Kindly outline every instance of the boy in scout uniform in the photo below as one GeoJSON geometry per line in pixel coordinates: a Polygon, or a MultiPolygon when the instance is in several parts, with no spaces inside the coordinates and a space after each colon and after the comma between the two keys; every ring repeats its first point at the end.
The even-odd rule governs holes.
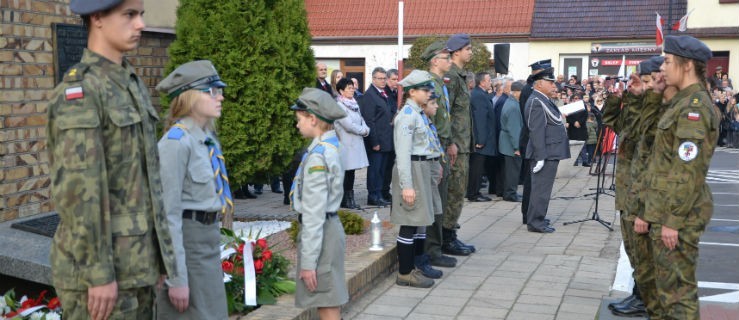
{"type": "Polygon", "coordinates": [[[393,171],[392,187],[393,193],[393,204],[391,214],[391,221],[400,226],[397,242],[397,248],[399,267],[396,284],[406,286],[425,288],[433,286],[434,282],[431,278],[440,278],[443,272],[431,268],[427,260],[423,260],[426,227],[433,222],[434,208],[433,195],[431,191],[432,185],[431,165],[436,166],[440,153],[437,141],[430,129],[430,121],[420,107],[429,101],[433,87],[433,80],[427,71],[414,70],[399,83],[405,89],[406,103],[397,114],[394,120],[394,142],[396,153],[396,161],[393,171]]]}
{"type": "Polygon", "coordinates": [[[344,271],[345,237],[344,230],[337,214],[343,195],[343,179],[344,173],[339,156],[339,141],[332,127],[333,122],[346,116],[345,112],[330,95],[317,88],[305,88],[291,109],[296,111],[297,127],[304,137],[313,139],[298,168],[290,193],[293,208],[299,213],[300,230],[298,237],[298,252],[295,303],[297,307],[306,308],[317,307],[321,320],[340,319],[340,307],[349,300],[344,271]]]}
{"type": "Polygon", "coordinates": [[[154,286],[162,274],[175,277],[173,248],[163,209],[159,164],[155,133],[158,116],[150,101],[146,86],[123,56],[124,52],[135,49],[144,26],[142,16],[144,8],[141,0],[71,0],[71,11],[81,15],[88,30],[88,47],[84,51],[81,62],[71,68],[52,94],[48,108],[47,131],[53,202],[61,220],[53,240],[51,252],[52,280],[61,301],[65,319],[151,319],[153,315],[154,286]]]}
{"type": "Polygon", "coordinates": [[[187,62],[178,67],[157,85],[157,90],[167,94],[171,100],[168,123],[169,128],[158,143],[161,159],[164,165],[160,168],[164,193],[164,205],[175,250],[178,277],[171,277],[166,280],[166,285],[157,296],[157,319],[228,319],[225,287],[221,284],[224,275],[220,265],[220,239],[219,214],[233,214],[233,203],[224,158],[215,132],[214,121],[221,116],[221,104],[224,98],[222,90],[225,86],[211,62],[206,60],[187,62]]]}
{"type": "MultiPolygon", "coordinates": [[[[700,314],[695,273],[698,256],[698,246],[700,238],[711,218],[713,211],[711,191],[706,181],[706,176],[716,144],[719,132],[719,118],[713,107],[711,98],[705,86],[705,75],[706,61],[712,57],[711,51],[705,44],[693,37],[684,36],[666,36],[664,45],[665,59],[661,69],[664,73],[666,85],[678,87],[679,91],[672,99],[668,108],[657,123],[657,128],[646,174],[651,177],[648,186],[643,220],[650,224],[648,231],[652,241],[652,254],[658,298],[665,319],[700,319],[700,314]]],[[[647,232],[641,227],[637,232],[647,232]]]]}

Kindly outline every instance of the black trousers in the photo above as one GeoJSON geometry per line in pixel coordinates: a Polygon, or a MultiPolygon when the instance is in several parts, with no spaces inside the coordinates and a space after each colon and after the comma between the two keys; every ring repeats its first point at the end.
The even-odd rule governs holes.
{"type": "Polygon", "coordinates": [[[488,184],[488,193],[503,197],[504,193],[504,175],[503,170],[504,162],[503,155],[499,155],[497,156],[492,156],[488,157],[485,167],[489,183],[488,184]]]}
{"type": "MultiPolygon", "coordinates": [[[[466,195],[467,199],[473,198],[480,194],[481,183],[482,181],[482,177],[485,172],[485,167],[486,161],[489,157],[479,153],[471,153],[469,157],[469,162],[468,183],[466,195]]],[[[493,183],[490,180],[489,183],[493,183]]]]}
{"type": "Polygon", "coordinates": [[[519,156],[511,156],[503,155],[503,167],[502,171],[503,181],[502,183],[503,187],[503,199],[515,199],[517,196],[517,190],[518,182],[521,170],[522,158],[519,156]]]}
{"type": "Polygon", "coordinates": [[[523,187],[522,201],[521,210],[523,217],[526,217],[528,209],[530,199],[531,189],[531,176],[530,159],[523,159],[522,164],[521,176],[523,187]]]}
{"type": "MultiPolygon", "coordinates": [[[[542,169],[536,173],[531,173],[531,192],[527,215],[527,222],[529,227],[541,229],[549,225],[544,220],[546,216],[557,171],[559,160],[545,160],[542,169]]],[[[533,170],[536,165],[536,161],[531,161],[529,170],[533,170]]]]}

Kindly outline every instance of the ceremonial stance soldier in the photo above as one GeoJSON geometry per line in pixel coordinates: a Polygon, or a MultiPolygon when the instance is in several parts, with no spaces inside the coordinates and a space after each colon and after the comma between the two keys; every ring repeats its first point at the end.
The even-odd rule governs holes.
{"type": "MultiPolygon", "coordinates": [[[[451,131],[449,99],[449,93],[444,81],[444,74],[450,70],[452,64],[450,54],[443,39],[433,43],[426,48],[420,57],[429,63],[429,74],[433,77],[436,101],[438,108],[435,114],[427,114],[431,119],[437,130],[437,133],[441,146],[448,146],[451,142],[451,131]]],[[[456,267],[457,259],[443,254],[441,248],[443,241],[442,225],[444,221],[443,212],[448,205],[447,197],[448,193],[448,184],[450,168],[449,158],[442,152],[439,162],[442,167],[442,174],[441,181],[438,186],[442,209],[442,214],[435,214],[433,224],[427,228],[426,252],[430,257],[431,265],[441,267],[456,267]]]]}
{"type": "Polygon", "coordinates": [[[530,160],[530,167],[525,169],[531,170],[531,197],[527,212],[527,226],[529,232],[551,233],[556,230],[550,226],[546,216],[559,161],[570,157],[569,142],[564,124],[564,118],[558,109],[550,99],[556,92],[555,80],[552,67],[533,76],[533,91],[526,104],[524,117],[529,138],[526,150],[526,158],[530,160]]]}
{"type": "Polygon", "coordinates": [[[458,239],[456,231],[464,202],[467,186],[470,146],[471,148],[472,129],[470,103],[470,94],[468,86],[467,72],[463,68],[472,58],[472,48],[470,39],[467,34],[455,34],[448,39],[446,46],[451,55],[452,61],[451,70],[446,74],[449,79],[450,125],[451,134],[449,144],[445,148],[449,156],[450,166],[450,174],[448,184],[447,206],[444,208],[443,239],[442,251],[447,254],[465,256],[475,251],[474,246],[467,245],[458,239]]]}
{"type": "Polygon", "coordinates": [[[166,288],[157,295],[157,319],[228,319],[225,288],[221,284],[224,275],[220,265],[220,241],[219,214],[233,214],[233,204],[223,155],[215,133],[214,121],[221,116],[222,91],[225,86],[211,62],[205,59],[180,65],[157,86],[157,90],[167,94],[171,101],[169,110],[168,129],[158,144],[162,163],[161,174],[164,191],[164,205],[175,250],[178,276],[166,280],[166,288]]]}
{"type": "Polygon", "coordinates": [[[298,252],[295,303],[297,307],[306,308],[317,307],[321,320],[333,320],[340,319],[340,307],[348,301],[349,297],[345,279],[344,261],[345,247],[345,233],[337,214],[343,195],[343,182],[344,172],[340,158],[340,144],[332,125],[334,121],[346,117],[346,113],[329,94],[314,88],[305,88],[291,109],[296,111],[297,127],[303,137],[313,139],[298,168],[290,193],[293,208],[299,213],[300,230],[298,236],[298,252]]]}
{"type": "Polygon", "coordinates": [[[69,70],[50,98],[47,129],[52,197],[61,221],[54,238],[51,250],[52,281],[60,298],[66,319],[149,319],[153,318],[154,287],[161,275],[176,276],[172,243],[163,208],[156,134],[157,111],[152,107],[146,86],[123,56],[124,52],[135,49],[145,26],[142,17],[144,8],[141,0],[96,1],[71,0],[71,11],[81,15],[88,32],[88,45],[80,62],[69,70]]]}
{"type": "MultiPolygon", "coordinates": [[[[615,209],[619,211],[621,231],[625,250],[632,268],[636,271],[636,259],[634,251],[634,240],[635,234],[633,230],[635,215],[627,210],[627,204],[635,199],[628,197],[631,184],[631,165],[636,145],[640,138],[636,133],[644,96],[640,79],[635,74],[633,79],[629,83],[628,90],[622,93],[617,89],[607,97],[603,114],[603,123],[612,128],[619,138],[619,142],[615,175],[616,192],[615,197],[615,209]]],[[[641,316],[645,315],[645,306],[640,293],[638,282],[634,287],[631,295],[620,302],[608,305],[612,312],[618,315],[624,315],[641,316]]],[[[641,71],[647,71],[644,67],[641,71]]]]}
{"type": "Polygon", "coordinates": [[[664,45],[665,59],[662,68],[667,86],[675,86],[680,90],[672,99],[668,108],[657,124],[658,128],[646,173],[650,178],[645,205],[644,219],[649,225],[638,226],[637,233],[648,232],[653,240],[652,255],[658,296],[665,319],[700,319],[696,275],[699,239],[710,220],[713,212],[713,203],[710,189],[705,180],[719,133],[719,118],[714,110],[710,96],[705,87],[705,76],[706,61],[712,57],[711,50],[702,42],[690,36],[666,36],[664,45]]]}

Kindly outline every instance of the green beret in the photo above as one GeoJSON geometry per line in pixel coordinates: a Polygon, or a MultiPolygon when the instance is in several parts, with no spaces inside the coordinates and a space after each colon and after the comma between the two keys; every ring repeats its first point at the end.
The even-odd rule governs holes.
{"type": "Polygon", "coordinates": [[[289,108],[296,111],[305,111],[315,115],[317,117],[323,121],[331,124],[336,120],[346,117],[347,115],[343,108],[327,93],[321,89],[305,87],[296,102],[289,108]]]}

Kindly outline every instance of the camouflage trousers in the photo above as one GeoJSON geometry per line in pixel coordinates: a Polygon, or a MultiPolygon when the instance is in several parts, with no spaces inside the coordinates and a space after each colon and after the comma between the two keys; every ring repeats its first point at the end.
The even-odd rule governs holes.
{"type": "Polygon", "coordinates": [[[444,208],[443,219],[443,227],[447,229],[454,229],[458,222],[463,206],[466,193],[468,178],[469,154],[465,153],[458,153],[455,163],[450,167],[450,174],[448,178],[448,187],[447,204],[444,208]]]}
{"type": "Polygon", "coordinates": [[[438,187],[438,193],[441,204],[442,214],[434,214],[434,221],[432,225],[426,228],[426,240],[424,243],[424,251],[430,256],[436,258],[442,255],[441,248],[443,241],[442,232],[443,216],[443,210],[448,206],[447,201],[448,189],[448,180],[450,173],[450,169],[448,160],[440,161],[442,169],[442,175],[440,183],[436,186],[432,186],[431,188],[438,187]]]}
{"type": "Polygon", "coordinates": [[[664,244],[661,238],[661,226],[651,226],[650,235],[652,246],[652,263],[654,267],[656,290],[662,314],[660,319],[700,320],[700,311],[698,297],[697,282],[695,274],[699,252],[698,247],[699,239],[704,230],[705,226],[686,226],[678,231],[678,246],[673,250],[668,249],[664,244]]]}
{"type": "MultiPolygon", "coordinates": [[[[109,318],[111,320],[126,320],[153,319],[154,291],[152,285],[147,287],[124,289],[119,289],[116,304],[109,318]]],[[[63,310],[63,319],[91,319],[88,310],[88,298],[87,291],[69,290],[58,289],[57,294],[60,300],[63,310]]]]}

